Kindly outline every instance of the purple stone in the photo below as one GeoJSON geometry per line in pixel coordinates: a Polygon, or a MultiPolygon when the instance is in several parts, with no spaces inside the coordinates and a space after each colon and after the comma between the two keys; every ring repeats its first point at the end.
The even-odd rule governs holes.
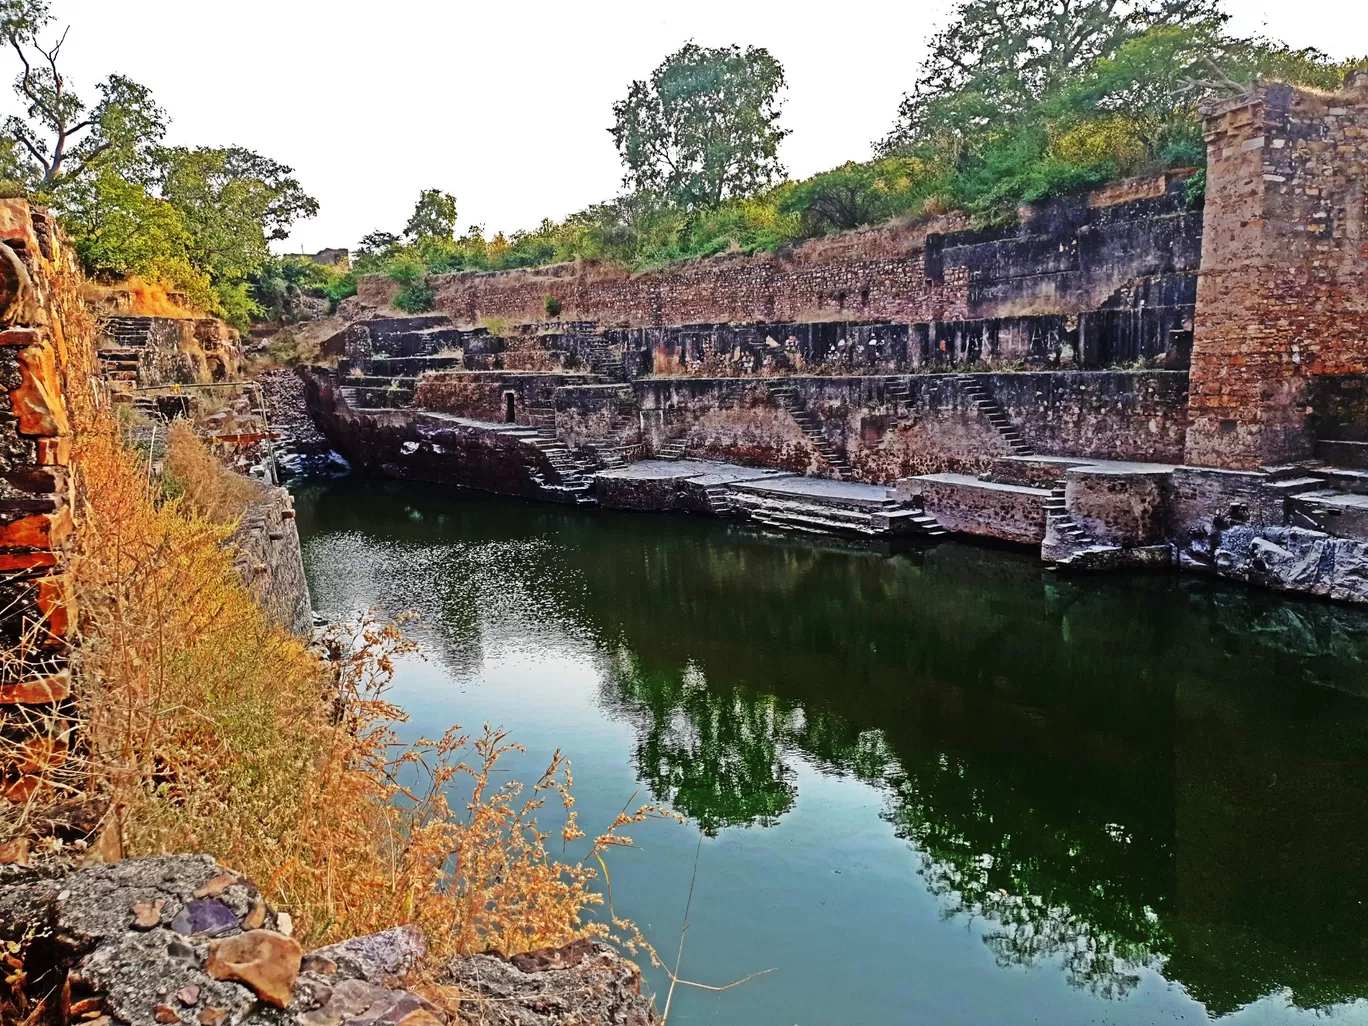
{"type": "Polygon", "coordinates": [[[220,900],[210,898],[192,901],[179,912],[171,923],[171,929],[178,933],[189,936],[198,935],[217,936],[238,930],[240,925],[234,912],[220,900]]]}

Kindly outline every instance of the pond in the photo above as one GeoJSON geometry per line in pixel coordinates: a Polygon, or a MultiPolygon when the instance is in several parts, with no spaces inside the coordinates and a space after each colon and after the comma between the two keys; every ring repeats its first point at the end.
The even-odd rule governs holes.
{"type": "MultiPolygon", "coordinates": [[[[711,985],[774,969],[729,991],[677,991],[670,1021],[761,1026],[864,1024],[1140,1024],[1217,1019],[1243,1024],[1368,1021],[1368,614],[1177,574],[1064,575],[1047,571],[1032,554],[949,543],[891,554],[762,534],[732,522],[559,508],[405,484],[346,479],[298,488],[299,523],[315,608],[333,619],[372,607],[420,615],[416,636],[428,658],[402,661],[393,697],[412,714],[411,733],[438,734],[452,723],[503,725],[529,752],[507,768],[526,780],[560,747],[572,758],[581,824],[592,834],[632,800],[665,803],[688,820],[635,827],[636,848],[612,853],[614,901],[663,952],[675,952],[698,858],[681,975],[711,985]]],[[[666,977],[647,968],[647,981],[663,1002],[666,977]]]]}

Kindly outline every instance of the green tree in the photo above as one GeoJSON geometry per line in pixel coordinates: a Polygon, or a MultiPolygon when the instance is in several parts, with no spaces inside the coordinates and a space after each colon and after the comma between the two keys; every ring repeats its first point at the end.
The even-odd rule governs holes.
{"type": "Polygon", "coordinates": [[[65,188],[63,223],[87,274],[98,279],[115,280],[133,276],[167,285],[185,294],[193,306],[212,310],[218,303],[207,272],[194,264],[190,256],[192,237],[179,211],[167,201],[151,195],[143,185],[125,179],[108,166],[65,188]]]}
{"type": "Polygon", "coordinates": [[[930,147],[955,161],[974,143],[1030,117],[1037,105],[1073,83],[1099,60],[1115,56],[1126,42],[1157,26],[1218,26],[1225,21],[1214,0],[1156,0],[1147,3],[1105,0],[960,0],[949,24],[931,39],[929,56],[914,89],[903,98],[895,126],[880,146],[885,153],[930,147]]]}
{"type": "Polygon", "coordinates": [[[146,181],[152,172],[154,150],[165,133],[167,113],[153,101],[149,90],[123,75],[112,74],[97,86],[99,98],[92,108],[70,90],[59,67],[59,57],[66,38],[66,31],[51,44],[41,43],[40,34],[52,20],[43,0],[3,0],[0,4],[0,34],[17,55],[21,68],[14,87],[25,113],[7,118],[0,132],[19,160],[18,169],[24,183],[35,192],[49,196],[67,183],[98,172],[102,167],[115,167],[128,179],[146,181]]]}
{"type": "Polygon", "coordinates": [[[655,69],[650,81],[633,81],[625,98],[613,106],[615,124],[610,130],[627,171],[624,183],[638,190],[661,193],[684,208],[714,208],[727,198],[758,191],[782,176],[783,170],[777,156],[778,145],[788,133],[778,125],[785,77],[782,66],[765,48],[704,48],[690,42],[655,69]]]}
{"type": "Polygon", "coordinates": [[[457,220],[457,202],[454,196],[437,189],[427,189],[422,191],[403,233],[405,239],[414,244],[421,244],[441,241],[448,242],[454,240],[457,220]]]}
{"type": "Polygon", "coordinates": [[[937,169],[926,162],[913,158],[895,156],[864,163],[850,162],[796,184],[777,201],[780,212],[795,212],[801,215],[805,234],[815,234],[832,230],[849,230],[876,223],[915,209],[937,180],[937,169]]]}
{"type": "Polygon", "coordinates": [[[159,150],[160,175],[158,185],[160,196],[174,207],[183,218],[190,236],[189,253],[191,261],[208,273],[218,298],[221,314],[241,327],[258,311],[249,294],[249,280],[270,257],[269,243],[287,238],[292,224],[317,213],[318,203],[305,192],[288,167],[245,148],[173,147],[159,150]]]}

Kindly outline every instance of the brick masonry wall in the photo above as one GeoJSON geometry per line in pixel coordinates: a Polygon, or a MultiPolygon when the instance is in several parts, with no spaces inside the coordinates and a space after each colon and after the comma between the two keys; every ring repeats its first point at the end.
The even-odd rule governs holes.
{"type": "Polygon", "coordinates": [[[1206,128],[1209,156],[1206,214],[1193,355],[1187,461],[1198,466],[1248,468],[1311,456],[1319,379],[1368,372],[1368,238],[1364,224],[1365,182],[1368,178],[1368,73],[1357,72],[1339,95],[1322,95],[1275,83],[1211,109],[1206,128]]]}
{"type": "Polygon", "coordinates": [[[66,336],[58,313],[55,278],[71,266],[44,212],[20,200],[0,200],[0,419],[0,646],[0,733],[22,745],[23,758],[0,765],[0,816],[4,816],[4,800],[23,802],[48,770],[65,762],[71,732],[69,633],[76,615],[67,572],[67,551],[73,529],[70,488],[71,425],[64,396],[66,374],[90,374],[89,340],[66,336]]]}

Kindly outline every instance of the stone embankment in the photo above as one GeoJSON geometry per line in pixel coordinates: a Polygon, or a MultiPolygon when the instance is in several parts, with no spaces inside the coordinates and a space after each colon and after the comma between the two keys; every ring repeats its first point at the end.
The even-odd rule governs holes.
{"type": "Polygon", "coordinates": [[[130,859],[78,870],[0,865],[0,943],[20,997],[9,998],[17,1020],[91,1026],[344,1026],[652,1026],[659,1021],[649,998],[642,995],[640,972],[608,946],[586,941],[505,958],[492,954],[458,957],[416,974],[428,951],[423,935],[409,926],[305,952],[294,936],[291,918],[270,908],[255,884],[201,854],[130,859]]]}

